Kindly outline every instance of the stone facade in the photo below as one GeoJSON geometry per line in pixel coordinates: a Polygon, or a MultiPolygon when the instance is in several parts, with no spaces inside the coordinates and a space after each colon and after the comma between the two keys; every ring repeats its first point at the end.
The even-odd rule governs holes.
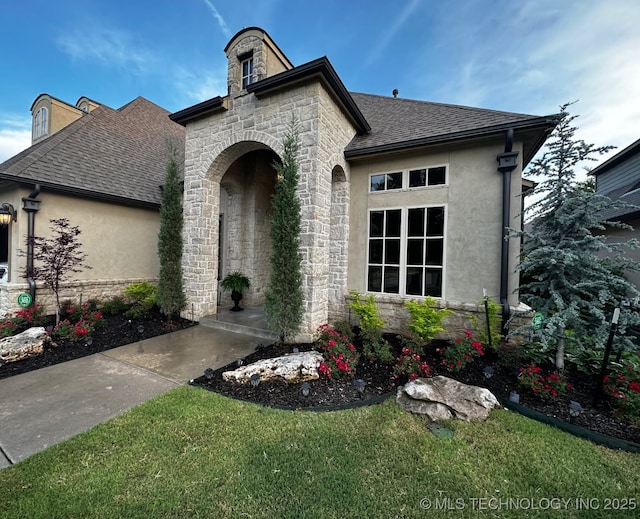
{"type": "MultiPolygon", "coordinates": [[[[104,279],[102,280],[87,280],[64,283],[60,295],[60,301],[70,300],[78,303],[87,301],[92,299],[104,301],[124,294],[124,290],[131,284],[146,281],[156,284],[158,279],[104,279]]],[[[17,302],[19,294],[29,292],[28,285],[24,283],[0,284],[0,308],[2,308],[2,318],[8,314],[13,314],[23,308],[17,302]]],[[[38,286],[36,303],[45,307],[45,313],[50,315],[55,314],[55,296],[51,291],[38,286]]],[[[188,310],[184,316],[190,317],[188,310]]]]}

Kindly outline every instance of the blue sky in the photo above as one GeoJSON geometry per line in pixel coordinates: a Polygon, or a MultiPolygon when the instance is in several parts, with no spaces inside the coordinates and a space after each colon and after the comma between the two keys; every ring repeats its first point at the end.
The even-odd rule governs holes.
{"type": "Polygon", "coordinates": [[[620,150],[640,138],[640,3],[636,0],[339,0],[263,0],[248,2],[227,0],[0,0],[3,29],[0,33],[0,162],[31,145],[31,103],[43,92],[73,104],[83,95],[117,109],[139,95],[173,112],[226,92],[226,59],[223,49],[233,35],[244,27],[258,26],[266,30],[296,66],[327,55],[349,91],[388,95],[396,88],[402,97],[540,115],[555,114],[562,103],[579,100],[571,112],[579,114],[579,137],[597,145],[614,144],[620,150]]]}

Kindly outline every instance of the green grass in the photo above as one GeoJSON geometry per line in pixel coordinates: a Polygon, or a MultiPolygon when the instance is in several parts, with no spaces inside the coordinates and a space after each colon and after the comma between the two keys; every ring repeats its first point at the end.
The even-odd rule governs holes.
{"type": "MultiPolygon", "coordinates": [[[[0,518],[112,518],[188,517],[225,518],[478,517],[630,517],[634,512],[603,511],[607,498],[640,499],[640,456],[600,447],[507,411],[494,411],[487,422],[471,424],[457,422],[449,424],[456,431],[453,440],[440,440],[427,430],[422,419],[398,409],[392,400],[376,406],[330,413],[279,411],[233,400],[192,387],[181,387],[72,439],[0,472],[0,518]],[[498,510],[481,510],[477,498],[529,498],[535,507],[551,498],[573,499],[564,511],[515,510],[513,505],[504,505],[498,510]],[[423,510],[419,502],[427,497],[433,506],[444,497],[452,498],[451,506],[464,505],[464,510],[423,510]],[[575,505],[575,498],[592,499],[601,509],[586,514],[575,505]]],[[[498,505],[487,500],[485,508],[498,505]]]]}

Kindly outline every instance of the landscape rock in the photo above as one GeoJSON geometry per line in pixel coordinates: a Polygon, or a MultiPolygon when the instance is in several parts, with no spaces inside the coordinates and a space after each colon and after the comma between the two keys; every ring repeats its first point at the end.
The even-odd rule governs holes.
{"type": "Polygon", "coordinates": [[[0,339],[0,365],[25,359],[42,354],[44,350],[45,343],[50,339],[44,327],[32,327],[23,332],[10,337],[0,339]]]}
{"type": "Polygon", "coordinates": [[[323,359],[322,355],[316,351],[308,351],[306,352],[294,353],[279,357],[261,360],[246,366],[243,366],[235,370],[224,372],[222,375],[224,381],[235,381],[241,383],[246,383],[250,381],[250,377],[254,374],[258,374],[261,381],[269,381],[280,380],[289,383],[298,383],[313,380],[317,380],[319,376],[318,368],[323,359]]]}
{"type": "Polygon", "coordinates": [[[439,421],[454,418],[469,421],[486,420],[490,410],[499,405],[497,399],[488,389],[464,384],[455,380],[442,376],[437,376],[432,378],[419,378],[398,388],[396,399],[397,404],[410,412],[425,415],[432,421],[439,421]]]}

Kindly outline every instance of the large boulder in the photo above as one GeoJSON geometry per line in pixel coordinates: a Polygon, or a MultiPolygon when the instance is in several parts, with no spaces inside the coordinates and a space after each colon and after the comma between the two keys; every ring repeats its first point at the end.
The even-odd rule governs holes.
{"type": "Polygon", "coordinates": [[[10,337],[0,339],[0,365],[7,363],[19,361],[42,354],[44,350],[45,343],[50,339],[44,327],[32,327],[23,332],[10,337]]]}
{"type": "Polygon", "coordinates": [[[486,420],[490,410],[499,405],[497,399],[488,389],[464,384],[444,376],[438,376],[431,378],[419,378],[398,388],[396,399],[398,405],[413,413],[426,415],[431,421],[439,421],[456,418],[466,421],[486,420]]]}
{"type": "Polygon", "coordinates": [[[274,381],[278,380],[290,383],[297,383],[311,380],[315,380],[319,378],[318,368],[323,359],[322,355],[316,351],[294,353],[279,357],[261,360],[235,370],[225,372],[221,375],[225,381],[234,381],[240,383],[248,383],[253,374],[259,374],[261,382],[269,380],[274,381]]]}

